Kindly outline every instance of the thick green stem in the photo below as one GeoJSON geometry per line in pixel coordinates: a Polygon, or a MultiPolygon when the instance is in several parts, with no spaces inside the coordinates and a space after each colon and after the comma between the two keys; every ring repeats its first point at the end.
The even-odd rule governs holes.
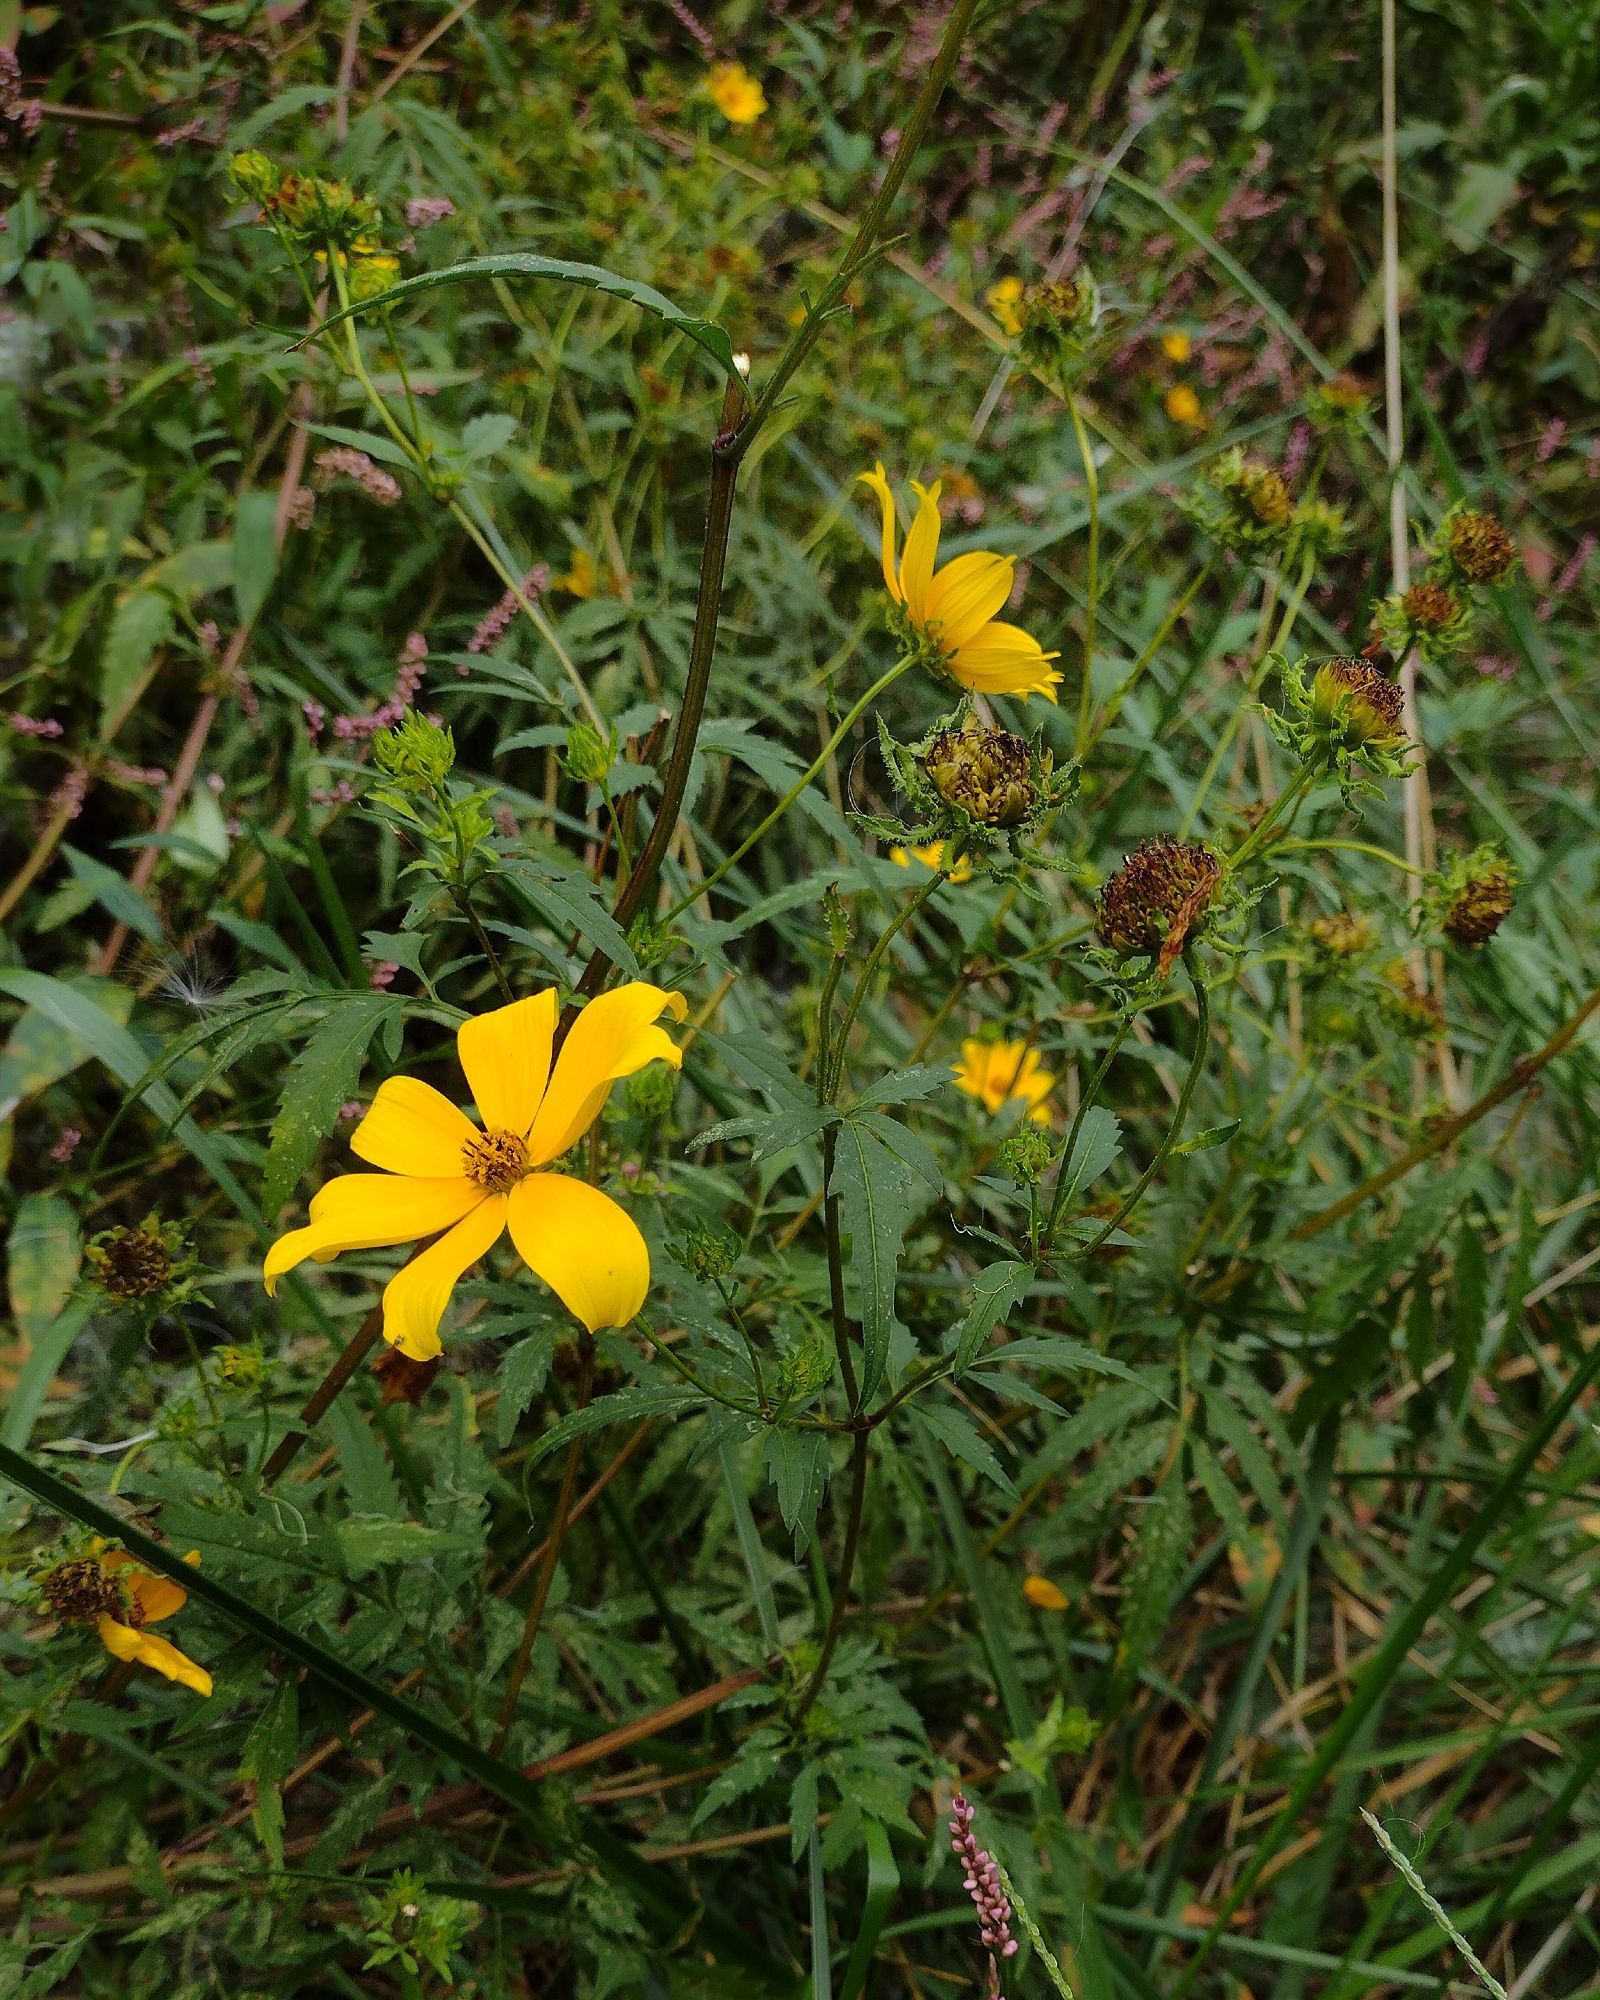
{"type": "Polygon", "coordinates": [[[851,1480],[843,1551],[835,1584],[830,1620],[814,1670],[790,1717],[791,1729],[796,1728],[814,1703],[824,1683],[842,1629],[859,1548],[870,1447],[869,1433],[864,1429],[857,1432],[852,1443],[851,1480]]]}
{"type": "Polygon", "coordinates": [[[1158,1174],[1181,1135],[1208,1051],[1210,1038],[1210,1017],[1207,990],[1187,953],[1184,961],[1196,999],[1198,1013],[1195,1048],[1171,1122],[1153,1158],[1112,1217],[1085,1247],[1083,1253],[1086,1257],[1099,1248],[1130,1215],[1158,1174]]]}

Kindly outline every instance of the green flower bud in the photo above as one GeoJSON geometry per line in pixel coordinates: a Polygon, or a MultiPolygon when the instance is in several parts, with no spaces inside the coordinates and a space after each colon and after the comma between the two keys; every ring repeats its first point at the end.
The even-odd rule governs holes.
{"type": "Polygon", "coordinates": [[[569,728],[561,761],[565,773],[576,781],[595,784],[603,783],[609,773],[614,757],[614,742],[589,723],[579,722],[569,728]]]}
{"type": "Polygon", "coordinates": [[[408,709],[397,728],[379,734],[372,743],[375,763],[394,791],[404,795],[434,795],[442,790],[455,762],[455,749],[451,730],[429,721],[415,709],[408,709]]]}
{"type": "Polygon", "coordinates": [[[624,1088],[625,1103],[630,1114],[638,1118],[651,1119],[663,1116],[672,1107],[677,1083],[677,1072],[666,1063],[650,1063],[627,1079],[624,1088]]]}
{"type": "Polygon", "coordinates": [[[1000,1169],[1011,1178],[1027,1186],[1037,1185],[1047,1168],[1052,1156],[1052,1144],[1048,1135],[1034,1124],[1026,1124],[1001,1144],[996,1157],[1000,1169]]]}
{"type": "Polygon", "coordinates": [[[832,1380],[835,1367],[835,1352],[832,1342],[822,1334],[813,1332],[805,1335],[786,1351],[779,1363],[777,1383],[779,1404],[802,1401],[820,1392],[832,1380]]]}
{"type": "Polygon", "coordinates": [[[705,1226],[695,1226],[674,1253],[684,1268],[702,1281],[712,1281],[727,1276],[734,1268],[740,1253],[740,1241],[730,1233],[705,1226]]]}
{"type": "Polygon", "coordinates": [[[259,151],[247,150],[233,154],[227,165],[228,176],[240,194],[259,203],[266,204],[278,190],[280,177],[278,169],[268,156],[259,151]]]}

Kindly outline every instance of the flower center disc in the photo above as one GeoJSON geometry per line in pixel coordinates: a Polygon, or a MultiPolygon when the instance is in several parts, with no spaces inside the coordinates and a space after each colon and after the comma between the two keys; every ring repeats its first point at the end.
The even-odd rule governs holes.
{"type": "Polygon", "coordinates": [[[527,1148],[522,1138],[509,1130],[495,1129],[476,1134],[464,1144],[462,1151],[464,1173],[471,1181],[492,1193],[506,1193],[524,1177],[528,1164],[527,1148]]]}

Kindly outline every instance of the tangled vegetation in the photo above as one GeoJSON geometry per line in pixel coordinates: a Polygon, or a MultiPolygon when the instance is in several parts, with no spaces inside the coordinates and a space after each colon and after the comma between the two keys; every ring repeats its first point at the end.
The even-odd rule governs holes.
{"type": "Polygon", "coordinates": [[[586,6],[383,0],[103,5],[0,8],[1,412],[0,1215],[8,1248],[0,1423],[0,1991],[12,1995],[1047,1995],[1092,2000],[1595,1991],[1596,1192],[1594,551],[1600,531],[1594,7],[1213,8],[586,6]]]}

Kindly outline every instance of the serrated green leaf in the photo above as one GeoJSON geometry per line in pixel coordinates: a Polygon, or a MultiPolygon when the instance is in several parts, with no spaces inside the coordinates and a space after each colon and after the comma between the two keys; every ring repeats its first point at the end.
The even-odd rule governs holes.
{"type": "Polygon", "coordinates": [[[615,1423],[671,1414],[680,1416],[704,1406],[707,1399],[692,1389],[644,1383],[594,1399],[585,1409],[571,1413],[541,1435],[526,1461],[530,1469],[575,1437],[580,1437],[615,1423]]]}
{"type": "Polygon", "coordinates": [[[403,1003],[387,995],[364,994],[341,997],[293,1062],[270,1137],[263,1182],[263,1207],[269,1215],[277,1215],[306,1169],[317,1146],[334,1125],[340,1106],[352,1097],[373,1035],[403,1003]]]}
{"type": "Polygon", "coordinates": [[[520,1341],[504,1355],[496,1376],[498,1395],[495,1413],[496,1439],[502,1451],[509,1445],[523,1416],[543,1387],[548,1374],[554,1342],[551,1333],[538,1333],[520,1341]]]}
{"type": "Polygon", "coordinates": [[[1121,1706],[1147,1659],[1158,1635],[1166,1623],[1193,1534],[1192,1512],[1187,1490],[1184,1455],[1180,1452],[1176,1463],[1141,1513],[1135,1555],[1127,1573],[1120,1638],[1115,1652],[1109,1700],[1114,1711],[1121,1706]]]}
{"type": "Polygon", "coordinates": [[[1013,1260],[989,1265],[976,1275],[971,1286],[969,1307],[956,1335],[951,1377],[958,1379],[971,1365],[995,1326],[1025,1299],[1035,1277],[1033,1266],[1013,1260]]]}
{"type": "Polygon", "coordinates": [[[831,1472],[831,1457],[827,1436],[817,1431],[772,1426],[764,1433],[762,1460],[776,1492],[783,1520],[793,1539],[797,1558],[806,1552],[831,1472]]]}
{"type": "Polygon", "coordinates": [[[1017,1489],[992,1449],[965,1415],[948,1402],[929,1401],[918,1404],[918,1413],[925,1430],[954,1456],[997,1486],[1010,1498],[1018,1498],[1017,1489]]]}
{"type": "Polygon", "coordinates": [[[860,1392],[863,1403],[872,1396],[884,1376],[894,1318],[896,1271],[908,1217],[911,1175],[895,1154],[859,1125],[847,1121],[840,1125],[830,1193],[839,1199],[841,1226],[850,1239],[851,1266],[855,1277],[863,1345],[860,1392]]]}
{"type": "Polygon", "coordinates": [[[170,635],[175,622],[175,608],[170,596],[157,590],[137,589],[125,596],[114,609],[101,655],[100,680],[101,728],[130,701],[154,654],[170,635]]]}

